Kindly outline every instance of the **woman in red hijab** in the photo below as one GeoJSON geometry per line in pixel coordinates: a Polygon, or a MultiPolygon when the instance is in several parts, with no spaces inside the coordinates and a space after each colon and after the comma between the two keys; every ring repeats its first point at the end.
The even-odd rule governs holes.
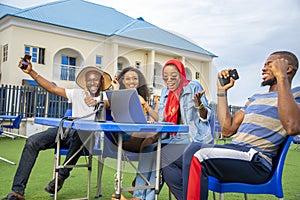
{"type": "Polygon", "coordinates": [[[186,79],[186,75],[185,70],[183,65],[180,61],[176,60],[169,60],[165,65],[163,69],[163,79],[167,87],[170,91],[167,97],[167,100],[165,109],[164,113],[165,121],[169,122],[173,122],[175,124],[179,124],[178,121],[179,106],[180,92],[182,91],[183,87],[187,85],[190,81],[186,79]]]}
{"type": "MultiPolygon", "coordinates": [[[[187,145],[193,141],[205,143],[212,143],[213,140],[210,127],[208,120],[210,118],[211,110],[205,96],[205,91],[199,82],[187,80],[184,66],[182,62],[175,60],[169,60],[164,66],[162,73],[164,82],[166,87],[162,89],[158,111],[158,121],[171,122],[175,124],[184,124],[189,126],[189,133],[174,133],[167,136],[162,142],[163,146],[162,151],[162,165],[163,175],[168,185],[172,187],[172,191],[176,197],[177,191],[175,189],[182,190],[182,184],[188,180],[184,180],[180,183],[172,181],[175,169],[182,168],[182,154],[187,145]]],[[[155,144],[143,149],[138,168],[149,181],[153,185],[155,181],[155,154],[148,153],[155,150],[155,144]]],[[[143,200],[145,199],[150,200],[155,199],[155,189],[149,189],[145,190],[134,190],[134,198],[127,198],[133,200],[143,200]]],[[[138,173],[136,176],[136,186],[145,186],[146,184],[142,177],[138,173]]],[[[125,200],[126,198],[122,196],[121,200],[125,200]]],[[[180,190],[177,194],[183,194],[180,190]]],[[[175,174],[176,178],[179,174],[175,174]]],[[[176,172],[182,170],[176,170],[176,172]]]]}

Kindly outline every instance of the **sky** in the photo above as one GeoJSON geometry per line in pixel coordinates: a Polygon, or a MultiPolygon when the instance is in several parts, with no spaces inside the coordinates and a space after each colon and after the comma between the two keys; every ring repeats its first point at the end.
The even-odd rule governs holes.
{"type": "MultiPolygon", "coordinates": [[[[213,66],[217,77],[217,72],[225,68],[237,68],[240,78],[235,83],[234,87],[228,92],[228,100],[230,105],[234,105],[243,106],[248,97],[257,92],[263,92],[268,90],[268,88],[259,86],[262,80],[261,70],[269,54],[275,51],[282,50],[287,50],[293,52],[300,59],[300,0],[230,0],[150,0],[88,0],[91,2],[113,8],[131,17],[136,18],[141,17],[146,21],[166,30],[180,35],[218,56],[219,57],[213,59],[213,66]]],[[[1,3],[21,8],[26,8],[43,4],[54,0],[0,0],[1,3]]],[[[300,71],[299,69],[293,82],[293,86],[300,86],[300,71]]],[[[216,99],[216,95],[214,95],[213,100],[216,99]]]]}

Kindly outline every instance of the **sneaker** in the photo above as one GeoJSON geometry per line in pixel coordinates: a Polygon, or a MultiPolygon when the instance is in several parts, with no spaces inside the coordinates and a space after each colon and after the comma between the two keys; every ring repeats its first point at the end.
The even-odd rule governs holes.
{"type": "Polygon", "coordinates": [[[1,200],[25,200],[25,196],[19,194],[15,192],[12,192],[10,193],[4,198],[1,200]]]}
{"type": "MultiPolygon", "coordinates": [[[[54,194],[55,192],[55,179],[53,179],[53,181],[52,179],[46,187],[45,186],[45,191],[51,194],[54,194]]],[[[57,192],[61,189],[64,183],[64,180],[62,178],[58,177],[58,183],[57,192]]]]}

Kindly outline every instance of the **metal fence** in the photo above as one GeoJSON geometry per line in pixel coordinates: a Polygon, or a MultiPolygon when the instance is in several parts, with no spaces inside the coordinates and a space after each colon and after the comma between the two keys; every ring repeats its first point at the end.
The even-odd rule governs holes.
{"type": "MultiPolygon", "coordinates": [[[[63,117],[67,109],[71,107],[68,103],[67,99],[50,93],[44,89],[38,86],[23,86],[5,85],[1,85],[0,92],[0,115],[23,115],[27,117],[63,117]]],[[[242,107],[234,106],[230,105],[229,108],[232,114],[233,114],[242,107]]],[[[153,98],[148,99],[148,104],[154,108],[154,103],[153,98]]],[[[210,105],[215,111],[217,113],[217,103],[211,103],[210,105]]]]}
{"type": "Polygon", "coordinates": [[[67,99],[50,93],[38,86],[23,86],[5,85],[1,85],[0,92],[0,115],[23,115],[27,117],[63,117],[65,112],[69,107],[67,99]]]}

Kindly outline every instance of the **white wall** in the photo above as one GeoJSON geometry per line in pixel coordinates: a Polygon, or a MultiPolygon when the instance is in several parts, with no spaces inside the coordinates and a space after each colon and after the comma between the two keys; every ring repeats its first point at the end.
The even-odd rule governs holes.
{"type": "Polygon", "coordinates": [[[140,69],[145,75],[149,86],[152,82],[153,76],[154,62],[163,66],[167,60],[176,58],[183,61],[187,67],[191,70],[193,79],[195,79],[195,73],[200,71],[200,82],[207,91],[207,96],[209,100],[211,95],[211,67],[212,57],[187,51],[180,50],[153,44],[149,44],[144,42],[131,40],[127,38],[114,37],[110,38],[95,34],[72,30],[51,25],[47,25],[22,19],[16,19],[12,18],[11,21],[5,21],[4,25],[0,27],[0,45],[8,44],[8,61],[1,64],[2,78],[1,76],[0,84],[6,84],[21,85],[23,79],[32,79],[29,75],[25,74],[17,67],[19,59],[24,55],[24,45],[34,46],[38,47],[45,48],[45,65],[34,63],[33,66],[36,71],[48,80],[56,82],[60,87],[74,87],[74,82],[55,80],[56,70],[54,67],[61,62],[61,57],[60,53],[62,50],[75,52],[80,60],[79,65],[87,66],[88,65],[95,65],[95,58],[97,54],[103,56],[103,69],[113,76],[116,72],[115,63],[118,56],[122,56],[128,60],[131,66],[135,66],[136,61],[141,62],[140,69]]]}

